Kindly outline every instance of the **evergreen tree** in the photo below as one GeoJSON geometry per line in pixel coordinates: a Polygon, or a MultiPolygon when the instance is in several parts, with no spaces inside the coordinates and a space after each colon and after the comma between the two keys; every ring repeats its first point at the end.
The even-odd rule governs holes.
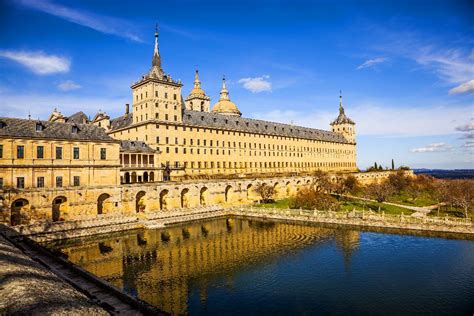
{"type": "Polygon", "coordinates": [[[378,166],[376,162],[374,162],[374,169],[376,169],[377,171],[378,167],[378,166]]]}
{"type": "Polygon", "coordinates": [[[394,160],[392,157],[392,163],[391,161],[392,164],[391,169],[394,170],[395,170],[395,167],[394,160]]]}

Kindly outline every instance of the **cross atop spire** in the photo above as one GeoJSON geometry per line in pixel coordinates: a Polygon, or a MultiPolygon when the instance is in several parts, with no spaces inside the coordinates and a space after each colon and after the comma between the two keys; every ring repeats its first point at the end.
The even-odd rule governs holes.
{"type": "Polygon", "coordinates": [[[155,27],[155,34],[154,32],[155,40],[154,51],[152,61],[152,68],[150,71],[150,75],[155,77],[162,78],[164,74],[164,73],[161,67],[161,56],[160,58],[158,43],[159,29],[158,22],[155,27]]]}
{"type": "Polygon", "coordinates": [[[222,88],[220,94],[220,101],[225,100],[230,100],[229,95],[229,93],[226,87],[226,82],[225,75],[223,75],[222,84],[222,88]]]}

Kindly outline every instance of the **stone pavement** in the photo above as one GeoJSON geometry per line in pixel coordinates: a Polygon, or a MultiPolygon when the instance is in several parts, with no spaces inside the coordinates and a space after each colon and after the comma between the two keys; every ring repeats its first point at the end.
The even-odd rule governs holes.
{"type": "Polygon", "coordinates": [[[27,256],[2,236],[0,236],[0,315],[7,315],[15,314],[20,315],[109,315],[109,313],[91,301],[84,295],[76,290],[71,286],[63,281],[57,276],[39,263],[27,256]]]}

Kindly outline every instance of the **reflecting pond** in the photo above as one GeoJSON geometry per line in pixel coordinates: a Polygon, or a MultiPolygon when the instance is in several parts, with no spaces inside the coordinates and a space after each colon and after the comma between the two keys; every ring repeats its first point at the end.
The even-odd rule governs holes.
{"type": "Polygon", "coordinates": [[[236,218],[223,218],[155,230],[130,231],[119,234],[71,240],[47,246],[64,252],[71,261],[129,293],[173,314],[261,315],[330,314],[414,314],[426,313],[447,314],[471,314],[474,310],[474,241],[404,235],[344,228],[236,218]]]}

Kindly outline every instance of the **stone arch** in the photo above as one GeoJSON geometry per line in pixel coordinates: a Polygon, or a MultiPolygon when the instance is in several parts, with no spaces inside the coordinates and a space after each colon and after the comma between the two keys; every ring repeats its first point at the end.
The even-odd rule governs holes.
{"type": "Polygon", "coordinates": [[[276,181],[273,185],[274,189],[274,195],[275,199],[276,199],[280,198],[281,194],[281,185],[277,182],[276,181]]]}
{"type": "Polygon", "coordinates": [[[137,174],[136,172],[132,172],[131,175],[131,183],[136,183],[137,181],[137,174]]]}
{"type": "Polygon", "coordinates": [[[230,202],[232,201],[233,193],[233,187],[231,185],[227,185],[225,189],[225,202],[229,203],[230,202]]]}
{"type": "Polygon", "coordinates": [[[167,210],[168,208],[168,197],[169,191],[166,189],[165,189],[160,192],[160,209],[163,210],[167,210]]]}
{"type": "Polygon", "coordinates": [[[188,208],[189,206],[189,201],[190,195],[189,190],[190,189],[186,188],[181,191],[181,208],[188,208]]]}
{"type": "Polygon", "coordinates": [[[27,218],[29,209],[30,208],[29,201],[25,199],[17,199],[11,204],[10,225],[13,226],[24,224],[28,222],[27,218]]]}
{"type": "Polygon", "coordinates": [[[154,182],[155,181],[154,177],[154,173],[152,170],[149,174],[149,180],[150,182],[154,182]]]}
{"type": "Polygon", "coordinates": [[[99,196],[97,200],[97,214],[102,214],[106,213],[109,209],[110,203],[110,201],[105,202],[111,197],[110,194],[106,193],[104,193],[100,195],[99,196]]]}
{"type": "Polygon", "coordinates": [[[66,212],[68,207],[67,202],[67,198],[64,196],[59,196],[55,198],[54,197],[52,204],[52,218],[53,222],[63,220],[61,216],[63,214],[66,212]]]}
{"type": "Polygon", "coordinates": [[[145,171],[143,174],[143,182],[149,182],[149,176],[148,172],[145,171]]]}
{"type": "Polygon", "coordinates": [[[135,202],[136,209],[136,213],[143,212],[145,212],[146,206],[146,192],[144,191],[139,191],[136,196],[136,204],[135,202]]]}
{"type": "Polygon", "coordinates": [[[255,193],[253,189],[253,185],[251,183],[247,185],[247,199],[250,200],[254,200],[255,196],[255,193]]]}
{"type": "Polygon", "coordinates": [[[125,172],[124,178],[124,182],[126,183],[130,183],[131,179],[130,177],[130,173],[129,172],[125,172]]]}
{"type": "Polygon", "coordinates": [[[296,190],[299,191],[301,186],[301,181],[298,180],[296,183],[296,190]]]}
{"type": "Polygon", "coordinates": [[[207,187],[202,187],[200,191],[200,205],[203,206],[207,206],[208,204],[208,199],[209,191],[207,187]]]}
{"type": "Polygon", "coordinates": [[[292,186],[291,181],[287,181],[285,186],[286,188],[286,195],[289,196],[293,195],[293,190],[292,186]]]}

